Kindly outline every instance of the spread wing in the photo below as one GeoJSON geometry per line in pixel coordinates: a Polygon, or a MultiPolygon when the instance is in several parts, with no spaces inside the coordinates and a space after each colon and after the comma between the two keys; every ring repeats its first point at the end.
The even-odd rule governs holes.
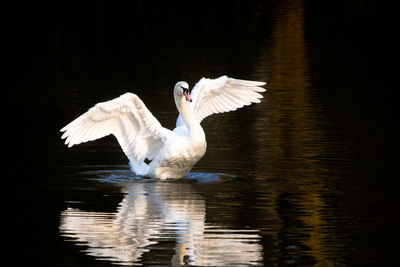
{"type": "Polygon", "coordinates": [[[156,153],[163,145],[166,140],[172,133],[169,129],[163,128],[156,118],[154,117],[137,95],[131,93],[127,93],[119,97],[109,101],[96,104],[85,113],[61,129],[64,133],[61,138],[66,138],[65,144],[69,147],[80,143],[94,140],[112,134],[116,137],[122,149],[131,162],[143,161],[145,158],[152,159],[156,153]]]}
{"type": "MultiPolygon", "coordinates": [[[[232,111],[245,106],[255,103],[259,103],[261,98],[264,98],[260,93],[265,91],[265,89],[259,86],[265,85],[265,82],[242,80],[230,78],[226,76],[222,76],[222,77],[215,79],[202,78],[194,87],[191,93],[192,102],[188,103],[194,112],[196,119],[200,122],[205,118],[215,113],[220,113],[232,111]]],[[[179,115],[177,122],[177,126],[181,126],[184,122],[179,115]]]]}

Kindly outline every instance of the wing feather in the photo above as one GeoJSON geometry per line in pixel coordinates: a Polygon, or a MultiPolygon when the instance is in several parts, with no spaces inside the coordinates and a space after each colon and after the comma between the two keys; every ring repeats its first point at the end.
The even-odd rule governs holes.
{"type": "MultiPolygon", "coordinates": [[[[191,94],[193,102],[189,104],[193,111],[198,121],[200,122],[206,117],[216,113],[220,113],[232,111],[252,104],[253,103],[260,103],[260,99],[264,97],[260,93],[265,92],[265,88],[260,87],[266,84],[264,82],[243,80],[230,78],[226,76],[223,76],[216,79],[212,79],[202,78],[194,87],[191,94]]],[[[183,120],[178,117],[177,126],[182,126],[183,120]]]]}
{"type": "Polygon", "coordinates": [[[137,95],[131,93],[127,93],[117,98],[106,102],[99,103],[60,130],[64,133],[61,138],[66,139],[65,143],[70,147],[84,142],[91,141],[113,134],[116,138],[127,157],[133,162],[142,161],[146,158],[153,158],[156,151],[161,148],[166,140],[172,132],[162,126],[147,108],[137,95]]]}
{"type": "MultiPolygon", "coordinates": [[[[199,122],[212,114],[233,111],[239,108],[250,105],[253,103],[261,103],[260,99],[264,97],[260,93],[265,92],[265,89],[260,86],[265,85],[265,82],[251,81],[228,78],[227,76],[223,76],[216,79],[201,78],[194,87],[191,94],[193,102],[189,104],[199,122]]],[[[182,125],[183,121],[179,116],[176,125],[177,127],[182,125]]]]}

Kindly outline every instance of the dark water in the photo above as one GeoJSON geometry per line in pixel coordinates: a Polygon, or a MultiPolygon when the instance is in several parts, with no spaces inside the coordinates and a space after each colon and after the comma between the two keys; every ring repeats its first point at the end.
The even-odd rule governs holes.
{"type": "Polygon", "coordinates": [[[26,263],[44,266],[179,265],[188,257],[191,265],[206,266],[294,266],[305,265],[328,266],[398,265],[399,196],[397,187],[398,135],[389,66],[390,51],[385,30],[393,21],[375,1],[337,1],[330,3],[291,0],[287,1],[222,2],[191,6],[184,2],[150,4],[146,1],[124,4],[104,1],[79,3],[33,4],[29,6],[14,6],[8,54],[13,82],[10,138],[6,141],[10,146],[6,169],[12,183],[3,188],[8,192],[3,220],[11,222],[7,235],[12,265],[26,263]],[[164,127],[173,128],[177,114],[172,98],[172,87],[177,80],[187,80],[191,86],[203,76],[214,78],[226,74],[233,77],[268,82],[262,103],[235,112],[211,116],[202,123],[209,143],[207,153],[186,178],[178,181],[157,181],[135,177],[128,169],[127,160],[113,136],[68,149],[60,139],[59,129],[96,103],[116,97],[128,90],[138,94],[164,127]]]}

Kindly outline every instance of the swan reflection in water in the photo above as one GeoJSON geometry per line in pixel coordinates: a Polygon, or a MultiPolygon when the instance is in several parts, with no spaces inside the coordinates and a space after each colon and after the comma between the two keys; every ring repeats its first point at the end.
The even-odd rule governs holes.
{"type": "Polygon", "coordinates": [[[79,209],[69,208],[62,212],[61,216],[60,231],[62,236],[71,238],[77,244],[85,247],[84,252],[99,259],[106,259],[119,264],[145,263],[144,254],[153,252],[155,256],[149,256],[158,262],[164,259],[166,264],[178,265],[229,266],[235,264],[260,265],[262,261],[262,247],[259,243],[261,238],[257,231],[247,229],[241,230],[225,228],[219,225],[213,225],[205,222],[206,208],[205,202],[201,195],[194,191],[191,184],[187,182],[162,182],[138,180],[127,184],[123,187],[124,198],[115,212],[102,212],[84,211],[79,209]],[[160,250],[170,250],[166,257],[161,255],[160,250]]]}

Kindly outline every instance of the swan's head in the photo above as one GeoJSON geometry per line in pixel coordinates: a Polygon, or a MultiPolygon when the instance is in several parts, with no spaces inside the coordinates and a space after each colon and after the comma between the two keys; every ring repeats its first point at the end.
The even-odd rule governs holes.
{"type": "Polygon", "coordinates": [[[183,97],[183,95],[186,99],[188,101],[192,102],[192,98],[191,98],[189,90],[189,86],[187,82],[183,81],[179,81],[181,82],[177,82],[174,88],[174,94],[179,97],[183,97]]]}

